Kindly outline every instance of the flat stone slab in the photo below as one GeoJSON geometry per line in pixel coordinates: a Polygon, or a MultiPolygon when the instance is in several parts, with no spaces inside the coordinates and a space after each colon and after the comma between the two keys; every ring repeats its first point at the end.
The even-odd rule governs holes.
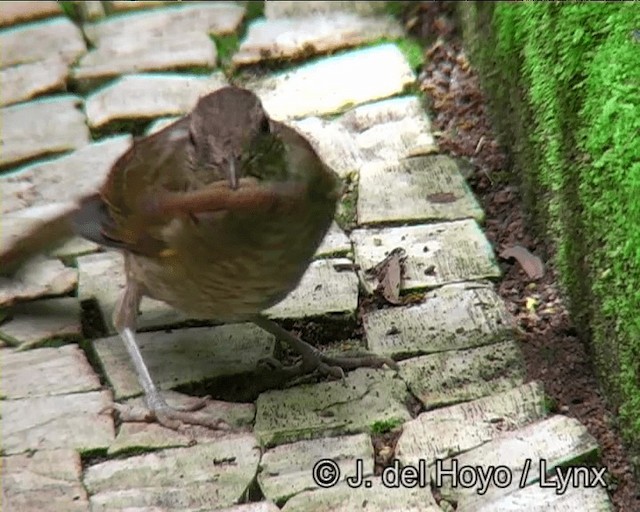
{"type": "Polygon", "coordinates": [[[41,99],[27,103],[7,107],[0,109],[0,116],[3,121],[3,130],[0,136],[0,142],[3,146],[3,150],[0,154],[0,167],[6,167],[39,157],[78,149],[90,142],[90,137],[82,107],[82,98],[76,96],[67,95],[51,98],[41,99]]]}
{"type": "Polygon", "coordinates": [[[353,313],[357,309],[358,301],[358,278],[354,271],[338,270],[341,265],[351,265],[351,260],[344,258],[333,259],[318,260],[311,263],[297,288],[292,291],[283,301],[265,311],[266,315],[272,318],[303,318],[323,315],[330,313],[353,313]]]}
{"type": "Polygon", "coordinates": [[[206,34],[223,35],[233,33],[239,25],[245,12],[243,6],[230,2],[216,2],[214,3],[201,3],[189,5],[174,5],[148,11],[111,16],[94,24],[86,24],[83,28],[86,36],[97,48],[107,40],[120,38],[124,34],[178,34],[190,32],[199,32],[206,34]]]}
{"type": "Polygon", "coordinates": [[[614,511],[606,490],[602,487],[577,487],[569,486],[563,494],[557,494],[553,488],[542,488],[537,484],[533,484],[481,505],[476,504],[469,507],[458,508],[456,512],[519,512],[523,510],[530,512],[545,512],[549,511],[560,512],[610,512],[614,511]]]}
{"type": "Polygon", "coordinates": [[[230,435],[213,442],[200,444],[189,448],[175,448],[124,459],[107,461],[87,468],[84,477],[84,484],[91,496],[92,510],[109,510],[140,507],[149,511],[153,506],[166,511],[191,509],[198,510],[229,507],[239,500],[255,476],[260,458],[260,450],[255,438],[251,434],[230,435]]]}
{"type": "Polygon", "coordinates": [[[63,298],[35,301],[24,304],[17,304],[11,309],[11,318],[0,325],[0,338],[12,346],[18,347],[23,350],[33,348],[54,340],[79,341],[82,337],[81,313],[79,301],[73,297],[63,297],[63,298]]]}
{"type": "Polygon", "coordinates": [[[0,32],[0,65],[4,68],[19,64],[30,63],[46,60],[56,56],[60,58],[67,64],[73,63],[78,57],[86,52],[86,47],[81,30],[66,17],[57,17],[52,19],[18,26],[0,32]]]}
{"type": "Polygon", "coordinates": [[[75,288],[78,278],[76,269],[66,267],[58,260],[49,259],[39,256],[24,265],[18,273],[11,278],[0,277],[0,307],[9,306],[18,301],[34,299],[44,297],[61,295],[69,292],[75,288]]]}
{"type": "MultiPolygon", "coordinates": [[[[478,495],[477,490],[478,486],[462,486],[452,487],[452,478],[447,478],[437,481],[437,465],[432,474],[432,484],[436,485],[445,499],[455,500],[458,504],[458,509],[472,511],[524,485],[536,484],[540,478],[540,470],[552,472],[551,477],[558,467],[566,467],[594,456],[597,452],[598,446],[596,441],[578,420],[564,416],[557,415],[507,433],[481,446],[457,455],[453,458],[442,461],[442,469],[450,469],[455,462],[459,468],[465,466],[479,466],[483,468],[502,466],[508,468],[508,474],[512,476],[512,483],[499,488],[490,483],[485,494],[478,495]]],[[[555,494],[555,489],[548,489],[550,494],[555,494]]]]}
{"type": "Polygon", "coordinates": [[[473,399],[510,389],[523,383],[525,373],[524,362],[518,344],[512,340],[465,350],[447,351],[410,359],[400,363],[401,375],[415,396],[429,409],[473,399]]]}
{"type": "Polygon", "coordinates": [[[18,352],[4,350],[0,366],[3,377],[3,383],[2,392],[5,399],[16,399],[77,393],[99,390],[101,386],[99,379],[89,364],[83,351],[77,345],[73,344],[57,348],[44,348],[18,352]]]}
{"type": "MultiPolygon", "coordinates": [[[[272,355],[275,338],[253,324],[235,324],[222,326],[174,330],[170,332],[160,331],[136,334],[136,339],[153,380],[160,389],[168,389],[181,385],[219,377],[248,373],[254,370],[259,360],[272,355]]],[[[122,342],[117,336],[93,341],[93,345],[107,378],[112,386],[116,399],[127,398],[142,393],[133,366],[122,342]]]]}
{"type": "Polygon", "coordinates": [[[352,106],[401,93],[407,86],[415,81],[415,76],[400,50],[394,44],[385,44],[377,46],[355,50],[338,55],[322,58],[294,69],[248,84],[261,98],[267,111],[276,119],[299,118],[311,115],[322,115],[340,112],[352,106]],[[384,69],[386,73],[380,74],[379,69],[384,69]]]}
{"type": "Polygon", "coordinates": [[[316,252],[315,257],[323,257],[339,255],[343,255],[351,251],[351,242],[348,237],[334,220],[331,225],[321,244],[316,252]]]}
{"type": "Polygon", "coordinates": [[[42,1],[38,2],[26,1],[13,1],[4,5],[0,13],[0,26],[13,25],[46,17],[54,16],[64,14],[58,1],[42,1]]]}
{"type": "Polygon", "coordinates": [[[193,68],[212,69],[216,67],[217,55],[215,45],[206,33],[200,32],[168,33],[149,33],[127,32],[116,37],[101,41],[99,46],[82,57],[73,71],[73,79],[80,83],[81,87],[90,87],[94,81],[102,81],[118,75],[146,71],[170,71],[193,68]]]}
{"type": "Polygon", "coordinates": [[[309,58],[311,54],[320,54],[380,40],[384,38],[395,39],[403,36],[403,29],[397,21],[389,16],[379,17],[363,17],[347,12],[335,12],[319,15],[255,20],[249,25],[246,36],[232,60],[235,65],[253,64],[266,60],[285,60],[309,58]]]}
{"type": "MultiPolygon", "coordinates": [[[[435,152],[437,148],[431,129],[431,123],[419,98],[415,96],[401,96],[359,106],[334,119],[329,120],[313,117],[291,121],[292,125],[307,137],[326,163],[343,178],[353,173],[358,174],[364,166],[375,163],[379,165],[435,152]]],[[[389,193],[385,190],[385,197],[389,193]]]]}
{"type": "Polygon", "coordinates": [[[97,142],[89,144],[68,155],[25,166],[16,172],[0,175],[0,187],[3,191],[2,212],[4,213],[29,207],[67,201],[74,202],[88,195],[96,193],[102,185],[114,163],[130,147],[132,139],[130,135],[123,135],[103,139],[97,142]]]}
{"type": "Polygon", "coordinates": [[[60,449],[3,457],[0,461],[2,466],[3,480],[2,489],[3,509],[7,511],[26,511],[45,510],[53,512],[85,512],[89,510],[89,504],[87,494],[81,482],[82,468],[80,456],[76,451],[68,449],[60,449]]]}
{"type": "Polygon", "coordinates": [[[2,404],[3,448],[6,454],[20,453],[25,451],[64,448],[73,448],[82,452],[106,449],[114,439],[114,428],[112,416],[101,412],[112,403],[110,391],[94,391],[86,393],[76,393],[64,395],[45,396],[13,400],[4,400],[2,404]]]}
{"type": "MultiPolygon", "coordinates": [[[[122,254],[112,251],[81,256],[77,259],[78,279],[78,297],[81,302],[96,299],[103,317],[104,323],[109,333],[115,333],[112,321],[112,317],[115,306],[125,286],[124,261],[122,254]]],[[[144,297],[141,303],[137,324],[139,330],[143,330],[173,325],[183,323],[187,318],[183,315],[163,302],[144,297]]]]}
{"type": "MultiPolygon", "coordinates": [[[[495,261],[492,248],[478,224],[472,220],[461,220],[444,223],[391,228],[354,230],[350,235],[354,245],[355,260],[362,270],[370,269],[385,259],[393,249],[400,247],[406,251],[405,271],[401,286],[401,290],[415,290],[435,287],[450,283],[495,277],[499,277],[500,271],[495,261]]],[[[364,282],[369,288],[370,293],[377,287],[376,277],[364,275],[364,282]]]]}
{"type": "Polygon", "coordinates": [[[363,369],[358,369],[348,374],[345,379],[345,384],[341,381],[323,382],[311,385],[304,385],[289,389],[268,391],[260,395],[256,404],[257,410],[255,426],[255,432],[263,445],[272,446],[300,440],[327,436],[369,432],[373,424],[384,421],[395,421],[402,422],[411,418],[405,404],[407,393],[406,384],[391,371],[363,369]]]}
{"type": "Polygon", "coordinates": [[[504,392],[463,403],[422,413],[416,418],[404,424],[402,433],[396,446],[396,456],[403,465],[412,465],[417,467],[420,460],[425,460],[428,465],[432,465],[436,459],[455,456],[477,447],[500,436],[505,432],[515,430],[535,421],[542,419],[546,414],[545,397],[542,385],[536,382],[532,382],[504,392]]]}
{"type": "MultiPolygon", "coordinates": [[[[372,444],[369,434],[359,434],[352,436],[343,436],[301,441],[295,443],[278,446],[265,452],[261,460],[262,471],[258,474],[258,481],[264,495],[270,500],[280,503],[299,493],[320,488],[313,480],[314,469],[319,460],[330,459],[336,463],[340,472],[339,481],[343,481],[346,477],[355,473],[358,459],[362,461],[361,472],[363,476],[372,476],[374,468],[374,453],[372,444]]],[[[330,462],[325,464],[328,469],[335,469],[330,462]]],[[[323,467],[319,465],[318,470],[323,467]]]]}
{"type": "MultiPolygon", "coordinates": [[[[216,440],[227,433],[223,430],[215,431],[204,427],[190,426],[187,431],[178,431],[166,428],[156,423],[136,422],[123,422],[120,426],[116,439],[107,452],[112,455],[125,451],[158,449],[176,447],[186,447],[194,445],[194,440],[200,443],[216,440]]],[[[226,402],[208,399],[206,405],[198,413],[210,419],[221,419],[235,432],[248,428],[252,425],[255,414],[255,407],[253,403],[244,403],[226,402]]],[[[194,397],[171,391],[164,391],[162,395],[171,407],[184,407],[193,403],[194,397]]],[[[142,409],[145,405],[143,397],[138,397],[124,402],[129,407],[142,409]]]]}
{"type": "Polygon", "coordinates": [[[209,76],[198,75],[150,73],[124,76],[89,96],[86,101],[86,110],[89,126],[93,129],[98,129],[117,121],[148,120],[157,117],[182,115],[188,113],[195,105],[199,97],[225,86],[227,82],[222,73],[216,72],[209,76]]]}
{"type": "Polygon", "coordinates": [[[387,2],[367,1],[319,1],[309,2],[287,1],[278,1],[265,3],[264,14],[266,18],[271,19],[284,18],[298,16],[304,16],[336,12],[355,12],[362,15],[369,15],[384,12],[387,2]]]}
{"type": "Polygon", "coordinates": [[[413,512],[442,512],[442,509],[438,507],[429,487],[418,487],[410,488],[401,486],[396,488],[384,486],[378,478],[371,478],[370,484],[355,488],[350,487],[345,483],[341,483],[332,488],[301,493],[289,500],[281,510],[285,512],[351,512],[355,510],[369,512],[388,512],[392,511],[413,512]]]}
{"type": "Polygon", "coordinates": [[[471,218],[482,221],[484,213],[465,181],[454,160],[446,155],[435,155],[409,158],[399,161],[382,163],[374,162],[362,167],[359,174],[357,210],[359,224],[364,224],[418,220],[453,220],[471,218]]]}
{"type": "Polygon", "coordinates": [[[501,299],[492,286],[478,283],[457,283],[426,292],[423,303],[417,305],[374,310],[364,315],[363,322],[369,350],[376,353],[397,357],[457,350],[483,346],[508,339],[514,334],[512,318],[501,299]]]}
{"type": "Polygon", "coordinates": [[[29,100],[44,93],[64,90],[66,86],[66,81],[68,74],[68,64],[58,57],[52,57],[45,60],[22,64],[0,69],[0,107],[29,100]]]}

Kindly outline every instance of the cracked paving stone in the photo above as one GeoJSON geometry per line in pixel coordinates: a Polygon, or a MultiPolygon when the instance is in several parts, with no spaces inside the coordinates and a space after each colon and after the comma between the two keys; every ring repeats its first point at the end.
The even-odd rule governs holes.
{"type": "Polygon", "coordinates": [[[99,379],[89,364],[83,351],[77,345],[73,344],[55,348],[43,348],[25,351],[2,351],[3,356],[0,365],[3,378],[2,392],[5,399],[17,399],[78,393],[99,390],[101,386],[99,379]]]}
{"type": "Polygon", "coordinates": [[[395,421],[402,422],[411,418],[405,404],[408,395],[405,383],[390,370],[357,369],[346,376],[344,385],[342,381],[324,382],[282,390],[274,390],[260,394],[256,404],[257,409],[255,431],[263,445],[270,446],[331,435],[339,435],[369,432],[374,423],[384,421],[395,421]]]}
{"type": "Polygon", "coordinates": [[[87,89],[108,79],[123,74],[148,71],[173,71],[181,69],[185,70],[197,68],[204,69],[212,69],[216,67],[217,52],[214,44],[206,33],[194,32],[172,33],[138,33],[130,32],[102,42],[96,49],[90,51],[80,59],[78,66],[73,69],[72,76],[82,89],[87,89]]]}
{"type": "Polygon", "coordinates": [[[0,65],[5,68],[19,64],[31,63],[46,60],[54,57],[58,57],[68,64],[73,63],[78,57],[87,51],[82,33],[78,27],[66,17],[57,17],[52,19],[13,27],[0,31],[0,65]]]}
{"type": "Polygon", "coordinates": [[[453,220],[469,218],[482,222],[484,213],[465,181],[454,159],[444,155],[416,157],[384,163],[376,162],[365,165],[360,169],[358,185],[357,216],[359,224],[424,220],[453,220]]]}
{"type": "Polygon", "coordinates": [[[330,313],[354,313],[358,304],[358,279],[355,272],[338,270],[335,266],[346,265],[352,265],[351,260],[344,258],[324,259],[312,262],[303,276],[299,285],[284,300],[265,311],[266,315],[272,318],[302,318],[318,316],[330,313]]]}
{"type": "MultiPolygon", "coordinates": [[[[476,222],[471,219],[434,224],[403,227],[353,230],[350,237],[354,243],[355,261],[363,271],[372,268],[385,259],[392,250],[399,247],[404,249],[407,256],[401,288],[403,291],[437,287],[446,284],[472,280],[500,277],[500,270],[496,263],[491,245],[476,222]]],[[[378,284],[376,278],[365,274],[364,283],[371,294],[378,284]]]]}
{"type": "MultiPolygon", "coordinates": [[[[484,505],[526,485],[537,485],[540,478],[540,469],[552,472],[555,468],[573,465],[595,458],[598,448],[597,442],[577,419],[556,415],[506,433],[478,447],[442,461],[442,469],[451,469],[455,463],[459,467],[470,466],[483,468],[505,466],[512,481],[499,488],[491,481],[485,494],[478,494],[478,486],[460,486],[452,487],[452,478],[443,478],[438,483],[436,470],[432,472],[432,483],[439,487],[442,496],[449,501],[456,501],[459,510],[470,512],[475,511],[484,505]],[[531,462],[530,470],[526,468],[529,458],[531,462]],[[540,464],[543,460],[546,468],[540,464]]],[[[547,492],[551,495],[556,495],[556,489],[548,487],[547,492]]]]}
{"type": "Polygon", "coordinates": [[[94,391],[85,393],[35,397],[13,400],[6,400],[2,402],[3,449],[6,454],[20,453],[25,451],[64,448],[73,448],[83,452],[108,449],[115,436],[113,421],[110,415],[101,412],[112,403],[111,393],[106,391],[94,391]]]}
{"type": "Polygon", "coordinates": [[[473,399],[510,389],[523,383],[525,375],[524,361],[517,343],[512,341],[505,342],[464,350],[447,351],[410,359],[400,363],[401,375],[414,395],[429,409],[473,399]]]}
{"type": "MultiPolygon", "coordinates": [[[[146,364],[158,389],[170,389],[180,385],[193,383],[225,376],[245,374],[254,370],[261,359],[272,355],[274,344],[274,337],[252,324],[232,324],[223,326],[181,329],[168,332],[161,331],[137,333],[136,338],[146,364]]],[[[124,345],[117,336],[93,341],[93,346],[106,376],[113,388],[116,399],[126,398],[143,393],[124,345]]]]}
{"type": "Polygon", "coordinates": [[[316,463],[323,459],[331,459],[337,463],[339,467],[340,481],[355,473],[358,459],[362,461],[361,472],[363,476],[369,477],[373,475],[374,467],[374,450],[369,434],[359,434],[352,436],[343,436],[301,441],[295,443],[278,446],[265,452],[261,460],[261,471],[258,475],[258,482],[265,497],[277,503],[281,503],[302,492],[320,488],[314,481],[312,476],[316,463]]]}
{"type": "Polygon", "coordinates": [[[541,383],[531,382],[504,392],[467,402],[422,413],[416,418],[405,423],[396,447],[396,456],[403,465],[418,466],[419,460],[425,460],[427,465],[432,465],[436,460],[454,456],[466,452],[498,437],[507,431],[515,430],[533,422],[544,418],[546,414],[545,396],[541,383]]]}
{"type": "Polygon", "coordinates": [[[400,486],[396,488],[384,486],[378,477],[369,479],[370,483],[354,489],[343,482],[332,488],[305,492],[297,495],[290,499],[281,510],[285,512],[351,512],[355,510],[366,512],[442,512],[442,509],[438,507],[429,486],[411,488],[400,486]]]}
{"type": "Polygon", "coordinates": [[[341,112],[352,106],[402,93],[404,89],[415,81],[415,76],[405,58],[395,44],[384,44],[347,52],[334,56],[322,58],[294,69],[252,82],[246,85],[257,93],[270,115],[278,120],[328,114],[341,112]],[[384,75],[379,73],[379,69],[385,69],[384,75]]]}
{"type": "Polygon", "coordinates": [[[3,511],[21,511],[76,512],[85,512],[89,510],[89,504],[87,494],[81,482],[82,468],[80,456],[76,451],[68,449],[60,449],[3,457],[0,461],[2,468],[2,495],[3,511]]]}
{"type": "Polygon", "coordinates": [[[0,325],[0,338],[12,346],[18,347],[22,350],[36,347],[54,340],[77,341],[82,338],[81,312],[79,301],[73,297],[63,297],[63,298],[35,301],[15,305],[11,310],[9,319],[0,325]]]}
{"type": "Polygon", "coordinates": [[[116,160],[128,149],[132,141],[131,135],[121,135],[103,139],[87,145],[68,155],[25,166],[15,172],[0,176],[0,187],[3,191],[3,199],[1,209],[3,213],[34,206],[45,205],[55,202],[76,201],[99,190],[116,160]]]}
{"type": "Polygon", "coordinates": [[[85,115],[82,111],[82,98],[70,95],[45,98],[0,109],[0,117],[3,122],[3,130],[0,136],[0,142],[4,148],[0,155],[0,167],[14,166],[25,161],[54,154],[78,149],[90,143],[90,135],[86,123],[85,115]],[[55,123],[48,121],[55,118],[55,123]]]}
{"type": "Polygon", "coordinates": [[[404,307],[396,307],[372,311],[364,315],[363,322],[369,350],[376,353],[397,357],[472,348],[509,339],[514,333],[512,318],[501,299],[491,285],[476,283],[460,283],[441,287],[427,292],[421,304],[404,307]]]}
{"type": "Polygon", "coordinates": [[[387,2],[381,1],[318,1],[310,2],[288,1],[279,1],[275,2],[265,2],[264,14],[267,19],[285,18],[299,16],[305,16],[335,12],[353,12],[364,15],[378,14],[384,12],[387,2]]]}
{"type": "Polygon", "coordinates": [[[92,510],[119,510],[126,507],[140,507],[146,510],[150,507],[160,507],[165,511],[191,509],[208,510],[232,506],[240,499],[256,475],[260,457],[260,449],[255,438],[251,434],[227,435],[215,441],[188,448],[175,448],[118,460],[107,461],[86,468],[83,482],[89,493],[92,510]]]}
{"type": "MultiPolygon", "coordinates": [[[[185,447],[192,446],[195,440],[199,443],[219,439],[226,431],[215,431],[204,427],[190,426],[188,432],[178,431],[166,428],[156,423],[130,422],[123,422],[120,426],[116,439],[107,452],[111,455],[141,449],[146,450],[176,447],[185,447]]],[[[198,411],[208,418],[221,419],[235,431],[251,427],[255,414],[255,407],[253,403],[244,403],[226,402],[210,399],[204,408],[198,411]]],[[[169,405],[175,407],[186,406],[193,403],[193,397],[172,391],[164,391],[163,396],[169,405]]],[[[126,401],[125,405],[140,408],[144,407],[144,400],[142,396],[126,401]]]]}
{"type": "Polygon", "coordinates": [[[245,11],[243,7],[233,3],[219,2],[211,3],[207,2],[188,5],[174,5],[159,9],[143,12],[128,13],[121,15],[115,15],[93,24],[86,24],[83,28],[88,39],[97,47],[108,40],[120,38],[124,34],[179,34],[189,32],[200,32],[204,34],[224,35],[233,33],[238,27],[243,17],[245,11]]]}
{"type": "Polygon", "coordinates": [[[148,120],[156,117],[184,115],[192,109],[200,97],[228,85],[226,79],[220,71],[207,76],[161,73],[150,73],[124,76],[87,97],[86,110],[89,126],[93,129],[99,129],[117,121],[148,120]]]}
{"type": "Polygon", "coordinates": [[[10,105],[31,99],[42,94],[65,90],[68,73],[68,64],[55,55],[45,60],[17,65],[0,69],[0,106],[10,105]]]}
{"type": "Polygon", "coordinates": [[[403,30],[399,23],[391,17],[362,17],[350,12],[333,12],[320,15],[255,20],[250,23],[246,36],[232,60],[235,65],[246,65],[253,64],[266,60],[287,60],[308,58],[313,54],[321,54],[385,39],[396,39],[402,37],[403,30]]]}

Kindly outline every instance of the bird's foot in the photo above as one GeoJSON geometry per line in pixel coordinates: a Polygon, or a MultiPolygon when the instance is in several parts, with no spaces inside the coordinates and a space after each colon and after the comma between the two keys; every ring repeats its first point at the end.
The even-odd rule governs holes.
{"type": "Polygon", "coordinates": [[[264,363],[294,377],[298,377],[316,371],[322,374],[345,380],[344,371],[363,367],[376,368],[381,368],[385,365],[397,371],[400,367],[392,358],[367,353],[344,357],[334,357],[324,354],[317,349],[264,316],[256,316],[251,320],[257,325],[273,335],[279,340],[286,343],[289,347],[301,356],[301,362],[292,366],[284,366],[274,358],[263,359],[264,363]]]}
{"type": "Polygon", "coordinates": [[[211,417],[201,411],[206,405],[209,397],[193,398],[192,403],[176,407],[169,406],[163,399],[150,401],[154,403],[150,406],[142,407],[115,403],[106,408],[117,413],[120,420],[124,422],[136,422],[157,423],[167,428],[178,431],[182,430],[187,426],[194,425],[206,427],[215,430],[226,430],[230,429],[229,425],[221,419],[211,417]]]}
{"type": "Polygon", "coordinates": [[[302,355],[302,359],[299,363],[292,365],[285,365],[277,359],[272,357],[261,359],[260,364],[289,376],[292,378],[303,376],[315,372],[339,379],[344,380],[345,376],[345,371],[361,368],[381,368],[385,365],[390,368],[397,371],[399,368],[398,364],[392,359],[387,357],[367,353],[348,356],[335,357],[326,355],[309,345],[312,350],[306,350],[302,355]]]}

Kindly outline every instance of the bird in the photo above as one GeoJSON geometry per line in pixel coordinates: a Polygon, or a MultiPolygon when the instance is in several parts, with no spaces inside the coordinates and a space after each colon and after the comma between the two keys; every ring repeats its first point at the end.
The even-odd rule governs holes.
{"type": "Polygon", "coordinates": [[[175,430],[187,424],[222,429],[221,422],[195,413],[207,399],[197,400],[191,407],[170,408],[152,379],[136,341],[136,319],[142,297],[160,300],[194,319],[214,320],[222,323],[253,322],[301,355],[300,362],[282,369],[295,376],[315,371],[340,378],[346,370],[362,367],[398,367],[391,358],[368,354],[355,357],[329,357],[265,316],[262,312],[284,299],[299,283],[332,222],[341,192],[340,178],[323,161],[306,138],[293,128],[270,117],[254,91],[229,85],[201,97],[191,112],[155,134],[139,139],[116,161],[99,191],[80,200],[77,209],[54,220],[16,242],[13,247],[0,256],[0,268],[14,271],[28,258],[55,240],[76,235],[123,252],[126,284],[111,319],[128,352],[144,394],[150,420],[175,430]]]}

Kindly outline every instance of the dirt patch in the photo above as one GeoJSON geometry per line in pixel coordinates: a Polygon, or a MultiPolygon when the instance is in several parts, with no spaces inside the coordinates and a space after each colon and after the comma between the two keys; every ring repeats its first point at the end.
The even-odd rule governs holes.
{"type": "MultiPolygon", "coordinates": [[[[454,20],[451,3],[421,2],[405,13],[405,23],[413,35],[421,39],[426,46],[426,62],[420,77],[420,86],[431,98],[433,128],[439,132],[438,142],[442,151],[468,159],[474,167],[468,179],[486,214],[485,232],[498,254],[505,249],[517,245],[540,257],[553,253],[552,243],[531,235],[518,189],[512,185],[506,158],[493,136],[486,105],[477,77],[464,52],[454,20]]],[[[503,276],[498,286],[499,293],[516,319],[520,332],[520,343],[526,362],[528,379],[542,381],[546,392],[554,401],[556,412],[576,418],[585,425],[601,446],[601,460],[608,470],[610,495],[616,511],[629,512],[640,510],[640,490],[619,433],[615,429],[615,418],[601,395],[585,342],[579,339],[559,291],[557,275],[550,260],[545,261],[545,275],[537,280],[531,280],[517,262],[501,260],[500,264],[503,276]]]]}

